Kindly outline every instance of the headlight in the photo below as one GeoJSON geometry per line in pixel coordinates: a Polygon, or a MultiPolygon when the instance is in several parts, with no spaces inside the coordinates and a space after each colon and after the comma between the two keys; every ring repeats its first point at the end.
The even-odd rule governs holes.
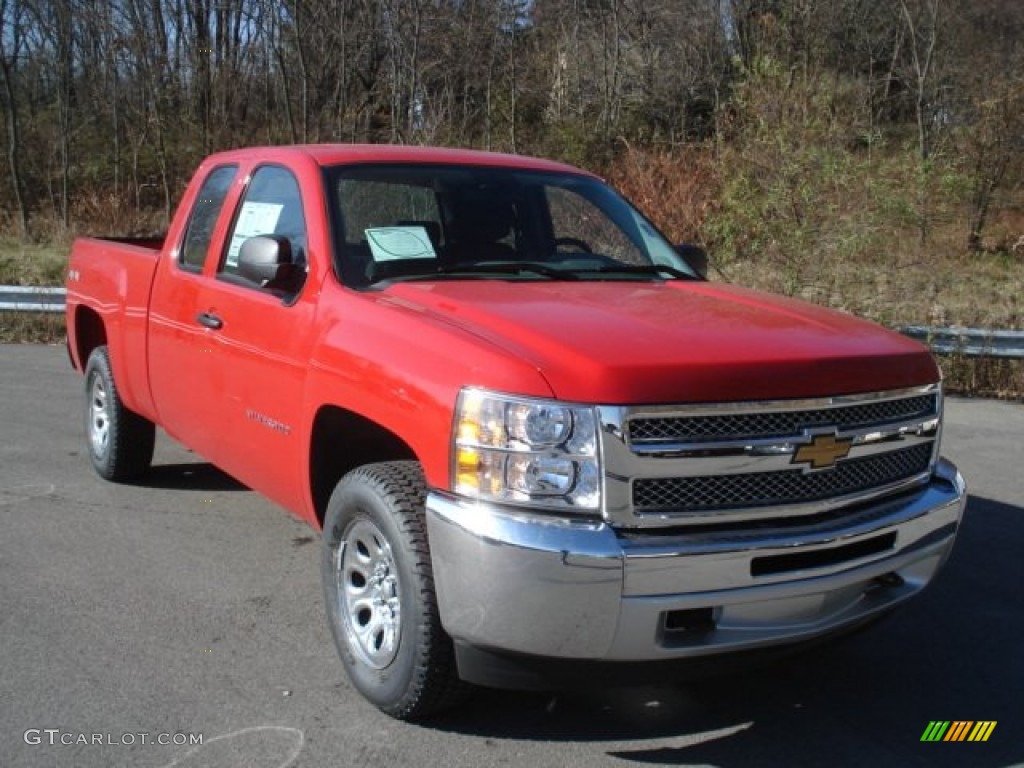
{"type": "Polygon", "coordinates": [[[559,508],[575,508],[591,511],[600,507],[600,477],[595,410],[590,407],[565,405],[555,401],[509,396],[469,387],[460,393],[456,408],[453,453],[453,485],[456,493],[476,498],[559,508]]]}

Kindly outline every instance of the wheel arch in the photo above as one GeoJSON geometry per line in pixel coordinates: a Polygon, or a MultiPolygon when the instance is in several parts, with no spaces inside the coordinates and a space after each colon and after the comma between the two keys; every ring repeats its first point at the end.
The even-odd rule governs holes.
{"type": "Polygon", "coordinates": [[[322,528],[329,499],[336,485],[344,475],[360,466],[371,463],[419,459],[412,447],[400,436],[376,422],[354,411],[335,405],[322,405],[314,418],[310,437],[309,460],[309,488],[317,525],[322,528]]]}
{"type": "Polygon", "coordinates": [[[107,344],[107,333],[102,317],[93,309],[84,305],[79,305],[75,311],[74,322],[74,349],[78,364],[78,369],[84,371],[90,355],[95,348],[107,344]]]}

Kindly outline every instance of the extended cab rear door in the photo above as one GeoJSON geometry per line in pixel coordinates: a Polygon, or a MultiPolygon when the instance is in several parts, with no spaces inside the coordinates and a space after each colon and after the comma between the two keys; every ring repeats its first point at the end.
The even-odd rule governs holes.
{"type": "Polygon", "coordinates": [[[173,436],[206,458],[213,458],[220,429],[216,405],[220,398],[214,383],[206,378],[202,363],[211,356],[210,332],[202,323],[199,314],[199,295],[207,279],[203,273],[211,254],[218,253],[238,191],[241,169],[238,163],[224,163],[197,172],[198,189],[190,200],[187,196],[181,204],[191,206],[183,232],[170,232],[168,238],[169,253],[159,262],[150,301],[148,353],[150,387],[161,425],[173,436]]]}

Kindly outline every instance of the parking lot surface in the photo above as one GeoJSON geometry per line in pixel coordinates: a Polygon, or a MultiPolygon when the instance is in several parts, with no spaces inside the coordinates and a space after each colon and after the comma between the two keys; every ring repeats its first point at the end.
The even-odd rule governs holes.
{"type": "Polygon", "coordinates": [[[971,497],[956,551],[934,587],[870,630],[762,669],[690,683],[586,693],[533,694],[481,691],[465,708],[423,725],[395,723],[364,702],[349,685],[325,628],[319,580],[318,534],[160,434],[154,468],[143,485],[121,486],[101,482],[90,466],[82,437],[81,379],[71,371],[62,347],[3,346],[0,354],[0,766],[131,766],[135,768],[285,768],[291,766],[577,766],[630,765],[797,766],[1010,766],[1024,763],[1024,507],[1024,405],[950,398],[943,447],[968,478],[971,497]],[[997,722],[986,743],[922,743],[922,733],[933,720],[997,722]],[[199,733],[203,745],[187,743],[199,733]]]}

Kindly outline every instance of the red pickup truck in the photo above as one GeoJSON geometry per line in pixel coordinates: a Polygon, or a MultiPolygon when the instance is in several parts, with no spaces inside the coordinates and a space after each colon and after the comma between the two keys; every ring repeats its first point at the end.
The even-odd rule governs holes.
{"type": "Polygon", "coordinates": [[[454,703],[471,683],[526,688],[665,673],[717,656],[797,643],[861,625],[927,586],[951,551],[966,499],[963,478],[939,453],[942,411],[941,377],[927,349],[886,329],[816,306],[706,281],[702,251],[670,245],[643,215],[595,176],[567,165],[519,156],[425,148],[328,145],[238,150],[215,155],[201,164],[163,242],[80,239],[73,245],[67,281],[68,344],[74,367],[85,374],[85,424],[90,455],[101,477],[130,482],[151,465],[155,426],[322,531],[322,570],[327,617],[346,670],[360,693],[395,718],[417,718],[454,703]]]}

